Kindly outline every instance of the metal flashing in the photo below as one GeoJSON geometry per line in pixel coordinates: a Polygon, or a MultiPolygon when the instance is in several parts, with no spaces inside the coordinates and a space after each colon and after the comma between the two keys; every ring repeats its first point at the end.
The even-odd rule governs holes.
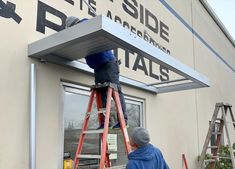
{"type": "Polygon", "coordinates": [[[208,13],[212,18],[214,21],[218,26],[221,30],[231,43],[235,48],[235,41],[233,37],[231,35],[227,29],[216,14],[212,8],[206,0],[199,0],[208,13]]]}
{"type": "Polygon", "coordinates": [[[79,63],[76,59],[84,58],[85,56],[99,52],[116,48],[124,48],[139,54],[160,65],[161,65],[178,74],[183,78],[187,80],[187,82],[179,84],[170,84],[178,80],[165,81],[169,86],[162,86],[154,85],[150,86],[146,84],[133,79],[129,79],[121,76],[120,81],[126,84],[157,93],[163,93],[196,88],[207,87],[209,86],[209,82],[208,78],[189,67],[183,64],[174,58],[165,53],[156,47],[155,47],[115,22],[105,16],[100,15],[91,19],[59,32],[28,45],[28,56],[30,57],[44,59],[51,62],[77,69],[83,70],[87,72],[93,72],[87,65],[79,63]]]}

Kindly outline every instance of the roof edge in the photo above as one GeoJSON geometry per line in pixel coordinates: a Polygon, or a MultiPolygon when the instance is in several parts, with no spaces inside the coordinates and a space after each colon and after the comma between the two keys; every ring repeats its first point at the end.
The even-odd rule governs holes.
{"type": "Polygon", "coordinates": [[[230,33],[229,33],[227,29],[218,17],[211,7],[207,1],[203,0],[199,0],[203,6],[212,18],[222,31],[226,37],[227,37],[231,44],[235,47],[235,42],[233,38],[230,33]]]}

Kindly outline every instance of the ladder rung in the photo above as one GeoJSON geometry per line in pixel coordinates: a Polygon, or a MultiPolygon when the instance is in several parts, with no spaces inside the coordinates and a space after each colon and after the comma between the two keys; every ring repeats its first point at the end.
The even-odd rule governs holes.
{"type": "MultiPolygon", "coordinates": [[[[93,112],[94,113],[101,114],[105,114],[106,112],[106,108],[101,108],[103,109],[99,109],[97,112],[93,112]]],[[[89,112],[88,111],[88,116],[90,116],[92,112],[89,112]]]]}
{"type": "Polygon", "coordinates": [[[221,135],[223,133],[221,132],[212,132],[213,135],[221,135]]]}
{"type": "Polygon", "coordinates": [[[220,156],[211,156],[211,158],[215,158],[226,159],[232,159],[230,157],[220,156]]]}
{"type": "MultiPolygon", "coordinates": [[[[90,165],[89,163],[89,169],[97,169],[101,166],[98,164],[92,165],[94,164],[90,165]]],[[[81,167],[86,166],[88,165],[86,164],[84,165],[80,165],[78,168],[81,166],[81,167]]]]}
{"type": "Polygon", "coordinates": [[[85,134],[98,134],[103,133],[104,130],[102,129],[98,130],[89,130],[82,132],[85,134]]]}
{"type": "Polygon", "coordinates": [[[208,146],[208,148],[214,149],[218,149],[218,146],[208,146]]]}
{"type": "Polygon", "coordinates": [[[206,159],[208,160],[204,160],[204,162],[215,162],[217,160],[213,159],[206,159]]]}
{"type": "Polygon", "coordinates": [[[78,155],[78,158],[82,158],[93,159],[100,159],[101,157],[101,155],[97,155],[87,154],[82,154],[78,155]]]}

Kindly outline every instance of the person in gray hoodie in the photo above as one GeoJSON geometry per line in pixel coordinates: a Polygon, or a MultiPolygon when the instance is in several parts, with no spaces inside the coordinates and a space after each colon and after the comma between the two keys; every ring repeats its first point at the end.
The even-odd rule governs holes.
{"type": "Polygon", "coordinates": [[[130,135],[130,143],[133,149],[136,149],[128,155],[128,159],[129,159],[127,164],[126,169],[169,169],[169,167],[166,162],[160,150],[149,143],[150,141],[150,137],[148,132],[145,128],[139,127],[135,127],[137,128],[134,128],[130,135]]]}

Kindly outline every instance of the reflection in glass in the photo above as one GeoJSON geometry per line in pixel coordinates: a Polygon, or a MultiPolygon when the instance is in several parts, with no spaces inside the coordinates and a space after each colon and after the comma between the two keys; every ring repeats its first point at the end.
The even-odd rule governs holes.
{"type": "MultiPolygon", "coordinates": [[[[89,95],[82,94],[78,92],[74,93],[66,91],[65,93],[64,104],[64,152],[70,152],[72,160],[74,159],[81,131],[82,126],[87,108],[88,103],[89,99],[89,95]]],[[[142,102],[135,101],[126,99],[126,105],[127,109],[128,121],[129,126],[128,131],[130,131],[133,127],[140,126],[142,118],[140,119],[142,111],[142,102]]],[[[117,134],[117,152],[114,152],[115,155],[116,153],[118,158],[111,160],[112,166],[126,164],[127,158],[125,151],[125,146],[122,138],[121,131],[116,131],[110,130],[108,133],[117,134]]],[[[100,142],[99,135],[95,134],[86,135],[83,148],[82,154],[100,154],[100,142]]],[[[92,109],[92,111],[89,122],[89,129],[96,129],[98,126],[98,122],[96,110],[96,103],[95,100],[92,109]]],[[[84,169],[90,166],[90,167],[98,164],[98,160],[94,159],[80,159],[79,161],[80,167],[78,168],[84,169]]],[[[117,116],[115,106],[112,100],[112,108],[111,113],[110,122],[113,126],[117,121],[117,116]]]]}

